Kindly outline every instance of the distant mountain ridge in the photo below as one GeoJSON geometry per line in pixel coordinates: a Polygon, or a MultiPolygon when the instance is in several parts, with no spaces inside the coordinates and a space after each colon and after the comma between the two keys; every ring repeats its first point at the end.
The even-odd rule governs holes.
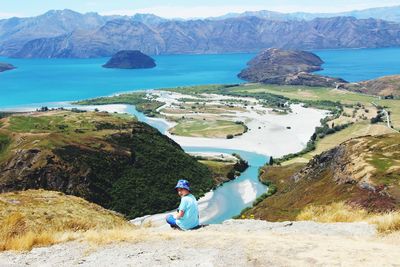
{"type": "Polygon", "coordinates": [[[379,19],[396,22],[400,22],[400,5],[397,6],[383,7],[365,9],[361,10],[355,10],[346,12],[330,13],[313,13],[301,12],[285,13],[266,10],[256,11],[248,11],[241,13],[229,13],[225,15],[217,17],[209,18],[211,19],[218,20],[230,18],[242,17],[246,17],[253,16],[266,19],[277,20],[311,20],[317,18],[326,18],[343,16],[347,17],[350,16],[359,19],[366,19],[370,18],[379,19]]]}
{"type": "Polygon", "coordinates": [[[291,20],[287,21],[269,20],[257,17],[242,17],[219,20],[167,20],[148,14],[135,15],[134,17],[122,16],[102,16],[96,13],[81,14],[70,10],[50,11],[43,15],[33,18],[0,20],[0,56],[6,56],[28,58],[81,58],[108,57],[121,50],[139,50],[149,55],[166,54],[189,54],[258,52],[263,49],[271,47],[304,50],[312,49],[380,47],[400,46],[400,24],[376,19],[365,19],[359,20],[352,17],[317,18],[310,21],[301,21],[291,20]]]}

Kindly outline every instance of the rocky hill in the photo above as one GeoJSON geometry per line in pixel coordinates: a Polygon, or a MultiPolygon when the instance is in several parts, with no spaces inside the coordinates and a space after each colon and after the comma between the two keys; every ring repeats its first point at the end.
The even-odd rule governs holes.
{"type": "MultiPolygon", "coordinates": [[[[69,27],[62,27],[62,21],[71,19],[60,13],[58,17],[39,23],[44,17],[31,18],[32,21],[38,20],[37,24],[31,22],[26,25],[17,19],[18,23],[22,23],[21,28],[15,28],[12,19],[0,21],[0,55],[20,57],[69,57],[73,58],[108,57],[121,50],[139,50],[149,55],[164,54],[256,52],[268,47],[291,49],[357,48],[364,47],[379,47],[396,46],[400,44],[399,37],[400,25],[396,23],[373,19],[358,19],[350,17],[317,18],[310,21],[285,21],[271,20],[255,17],[243,17],[220,20],[194,20],[184,21],[170,20],[147,24],[146,20],[135,20],[122,17],[114,18],[110,17],[94,19],[96,23],[89,23],[90,27],[86,28],[80,28],[75,24],[69,27]],[[49,23],[54,26],[48,28],[49,23]]],[[[79,20],[79,24],[86,25],[82,19],[88,19],[89,13],[79,20]]]]}
{"type": "Polygon", "coordinates": [[[123,50],[125,51],[120,51],[115,54],[107,63],[103,65],[103,67],[108,68],[130,69],[134,69],[153,68],[156,66],[155,61],[154,59],[144,54],[137,50],[123,50]]]}
{"type": "Polygon", "coordinates": [[[340,79],[317,75],[310,73],[315,71],[322,70],[321,66],[324,62],[316,55],[310,52],[271,48],[263,51],[247,63],[248,67],[239,73],[238,77],[251,82],[259,82],[269,84],[292,85],[321,86],[330,86],[336,87],[336,83],[346,83],[346,81],[340,79]]]}
{"type": "Polygon", "coordinates": [[[0,72],[2,72],[14,69],[16,68],[11,64],[5,63],[1,63],[0,61],[0,72]]]}
{"type": "Polygon", "coordinates": [[[248,217],[251,213],[256,218],[272,221],[293,220],[309,205],[328,205],[333,203],[344,202],[350,206],[362,208],[370,212],[386,212],[400,209],[400,188],[399,184],[400,170],[400,133],[386,135],[361,137],[349,140],[334,148],[315,157],[307,164],[295,164],[284,166],[268,166],[264,168],[261,179],[277,185],[277,193],[266,199],[245,213],[248,217]]]}
{"type": "Polygon", "coordinates": [[[175,142],[161,134],[155,129],[128,116],[89,112],[52,111],[36,113],[32,115],[13,115],[0,120],[0,192],[19,191],[29,189],[42,189],[58,191],[77,196],[124,214],[130,218],[147,214],[157,213],[175,208],[179,201],[173,189],[178,179],[185,178],[191,182],[194,189],[194,194],[198,196],[210,190],[215,184],[209,169],[184,152],[175,142]]]}
{"type": "Polygon", "coordinates": [[[377,95],[385,97],[391,96],[396,97],[400,97],[400,75],[394,75],[390,76],[386,76],[376,79],[354,83],[349,84],[345,84],[340,86],[348,90],[364,93],[366,94],[377,95]]]}

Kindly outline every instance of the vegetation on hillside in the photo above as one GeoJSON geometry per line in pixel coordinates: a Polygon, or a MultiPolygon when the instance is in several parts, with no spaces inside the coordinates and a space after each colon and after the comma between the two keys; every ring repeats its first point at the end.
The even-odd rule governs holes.
{"type": "Polygon", "coordinates": [[[155,129],[128,116],[95,112],[75,113],[67,111],[39,112],[32,115],[20,115],[7,118],[7,126],[0,129],[0,136],[13,136],[9,142],[7,137],[2,137],[2,147],[7,147],[0,157],[0,191],[10,191],[40,188],[59,191],[85,198],[102,206],[122,213],[129,218],[171,210],[179,204],[179,198],[174,189],[177,180],[184,178],[190,181],[195,195],[199,197],[215,186],[210,170],[187,154],[173,141],[160,133],[155,129]]]}
{"type": "MultiPolygon", "coordinates": [[[[391,134],[389,135],[362,137],[350,140],[335,148],[313,158],[308,164],[296,163],[283,166],[264,166],[260,173],[260,179],[275,186],[277,190],[275,194],[256,204],[253,208],[243,211],[243,216],[248,217],[252,215],[256,218],[271,221],[278,221],[304,219],[312,219],[317,210],[327,206],[343,203],[356,213],[362,210],[366,215],[362,218],[379,223],[382,231],[397,229],[400,222],[398,214],[400,207],[400,188],[399,184],[400,172],[400,156],[399,152],[400,134],[391,134]],[[392,217],[391,226],[383,226],[384,222],[377,219],[382,215],[382,219],[392,217]]],[[[323,218],[332,218],[331,221],[340,221],[339,217],[333,216],[329,209],[325,209],[323,218]]],[[[319,217],[315,215],[315,220],[323,221],[319,217]]]]}
{"type": "Polygon", "coordinates": [[[97,231],[114,229],[124,227],[130,227],[126,220],[122,216],[107,210],[95,204],[86,201],[77,197],[65,195],[59,192],[39,190],[30,190],[26,191],[6,193],[0,194],[0,251],[7,250],[28,250],[35,246],[49,245],[64,241],[73,240],[81,236],[85,231],[98,229],[97,231]]]}

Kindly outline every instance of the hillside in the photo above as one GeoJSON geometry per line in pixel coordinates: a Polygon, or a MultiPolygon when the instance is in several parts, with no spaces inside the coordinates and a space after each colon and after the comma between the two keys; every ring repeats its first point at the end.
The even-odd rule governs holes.
{"type": "Polygon", "coordinates": [[[223,20],[196,20],[180,21],[174,20],[160,21],[154,24],[145,24],[143,20],[136,21],[122,17],[114,17],[99,18],[94,14],[86,14],[73,21],[80,21],[84,25],[89,16],[96,16],[96,23],[88,24],[89,28],[80,28],[78,23],[64,27],[63,24],[71,20],[68,12],[55,12],[48,20],[46,16],[31,18],[28,22],[22,19],[13,19],[19,22],[16,27],[11,19],[0,21],[0,55],[27,58],[37,57],[50,58],[86,58],[111,56],[121,50],[139,50],[148,55],[169,54],[222,53],[256,52],[269,47],[306,50],[311,49],[377,47],[399,46],[398,35],[400,31],[400,25],[396,23],[373,19],[358,19],[350,17],[317,18],[310,21],[286,21],[272,20],[255,17],[247,17],[231,18],[223,20]],[[54,25],[47,29],[48,22],[54,25]]]}
{"type": "Polygon", "coordinates": [[[315,156],[308,164],[299,163],[282,166],[267,166],[263,168],[260,179],[266,182],[275,184],[278,192],[244,213],[245,217],[253,214],[255,218],[272,221],[295,220],[309,205],[320,206],[343,202],[350,207],[360,208],[372,213],[377,213],[400,210],[400,189],[399,185],[400,171],[400,134],[396,133],[378,136],[368,136],[351,139],[334,148],[315,156]]]}
{"type": "Polygon", "coordinates": [[[17,114],[0,120],[0,192],[17,191],[29,189],[42,189],[58,191],[78,196],[107,208],[120,212],[130,218],[143,215],[161,212],[175,208],[179,201],[173,189],[178,179],[185,178],[191,182],[196,196],[200,196],[211,189],[215,184],[209,169],[184,152],[179,145],[146,124],[139,122],[127,115],[113,115],[97,112],[61,111],[39,112],[32,114],[17,114]]]}
{"type": "Polygon", "coordinates": [[[67,196],[60,192],[37,190],[28,190],[28,191],[5,193],[0,194],[0,251],[13,249],[20,250],[30,249],[35,245],[50,245],[62,241],[62,236],[70,232],[86,231],[92,229],[111,229],[115,227],[128,227],[128,224],[122,216],[107,210],[97,205],[74,196],[67,196]]]}
{"type": "Polygon", "coordinates": [[[372,95],[376,95],[385,97],[389,96],[400,97],[400,75],[393,75],[391,76],[386,76],[371,80],[364,81],[360,82],[343,85],[344,88],[348,90],[359,92],[372,95]]]}
{"type": "Polygon", "coordinates": [[[291,85],[319,86],[336,87],[336,83],[346,83],[346,81],[340,79],[317,75],[311,73],[322,69],[321,65],[324,63],[318,56],[310,52],[303,51],[287,50],[273,48],[269,48],[261,52],[247,63],[248,67],[240,72],[238,75],[239,78],[252,82],[258,82],[268,84],[291,85]]]}

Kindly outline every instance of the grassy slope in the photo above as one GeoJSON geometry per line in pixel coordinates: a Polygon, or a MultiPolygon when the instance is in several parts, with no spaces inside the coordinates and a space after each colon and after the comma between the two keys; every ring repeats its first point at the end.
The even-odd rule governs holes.
{"type": "Polygon", "coordinates": [[[317,206],[322,205],[330,205],[334,203],[344,202],[363,207],[372,211],[392,209],[400,210],[400,155],[399,151],[400,133],[380,136],[359,138],[341,145],[345,147],[349,157],[333,159],[339,162],[343,161],[340,165],[343,169],[348,169],[354,182],[338,182],[333,179],[335,171],[328,167],[320,170],[313,170],[317,175],[304,177],[296,182],[291,178],[295,174],[301,174],[300,170],[304,167],[305,163],[297,163],[284,166],[264,166],[260,179],[270,181],[277,186],[277,193],[244,213],[245,217],[253,214],[255,218],[276,221],[295,220],[297,216],[311,205],[317,206]],[[376,194],[361,188],[360,184],[365,177],[365,169],[370,175],[367,182],[373,185],[378,190],[376,194]]]}
{"type": "Polygon", "coordinates": [[[0,171],[0,190],[21,190],[29,188],[42,188],[60,191],[79,196],[132,217],[159,212],[175,208],[179,201],[173,189],[177,179],[186,178],[192,183],[195,195],[200,196],[214,186],[211,172],[204,166],[188,155],[174,142],[161,134],[156,130],[125,115],[113,115],[102,113],[76,113],[65,111],[38,113],[31,115],[20,115],[2,119],[3,126],[0,130],[0,135],[11,139],[0,156],[0,169],[8,165],[7,171],[0,171]],[[23,148],[23,153],[15,153],[23,148]]]}
{"type": "Polygon", "coordinates": [[[118,227],[129,227],[128,224],[122,216],[111,212],[95,204],[86,201],[77,197],[64,195],[63,193],[50,191],[38,190],[27,190],[29,191],[6,193],[0,194],[0,251],[12,249],[19,250],[26,250],[38,245],[48,245],[67,240],[63,240],[62,235],[66,236],[66,232],[86,231],[92,229],[112,229],[118,227]]]}

